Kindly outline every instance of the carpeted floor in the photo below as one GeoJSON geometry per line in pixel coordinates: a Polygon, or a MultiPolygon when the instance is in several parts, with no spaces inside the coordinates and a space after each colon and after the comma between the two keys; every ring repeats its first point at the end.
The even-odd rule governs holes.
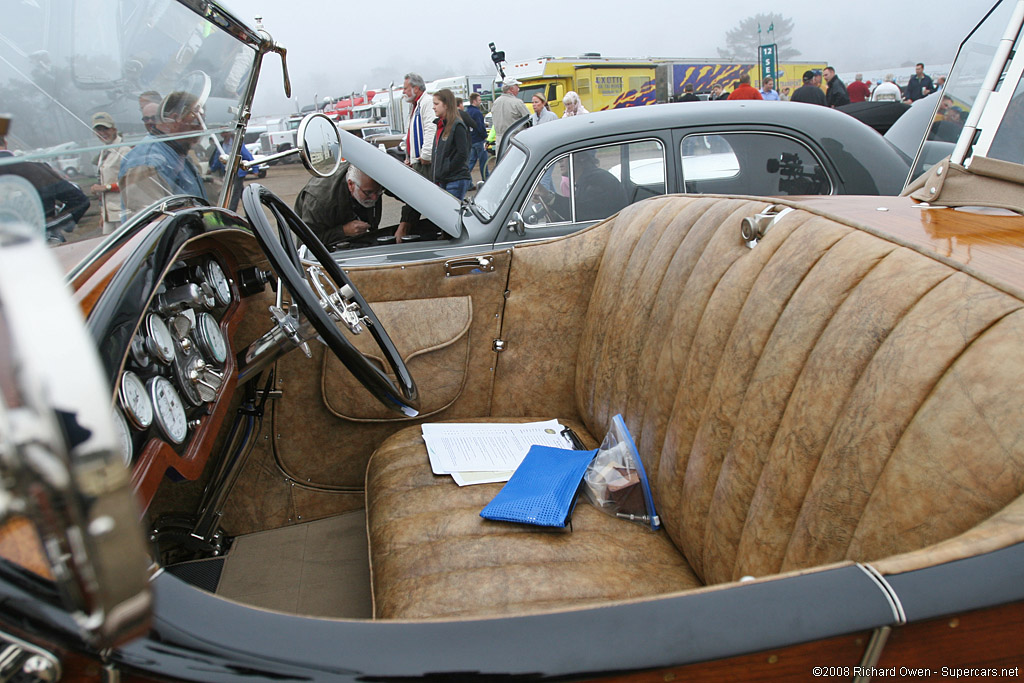
{"type": "Polygon", "coordinates": [[[358,511],[299,525],[237,537],[227,557],[217,590],[218,595],[240,602],[278,611],[314,616],[341,618],[372,618],[372,613],[364,511],[358,511]]]}

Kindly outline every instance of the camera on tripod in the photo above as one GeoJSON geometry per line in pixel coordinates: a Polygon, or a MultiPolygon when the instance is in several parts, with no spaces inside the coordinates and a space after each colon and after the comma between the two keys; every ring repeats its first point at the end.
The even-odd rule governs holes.
{"type": "Polygon", "coordinates": [[[489,43],[489,48],[491,52],[491,59],[503,80],[505,78],[505,74],[502,65],[505,60],[505,51],[497,51],[493,42],[489,43]]]}
{"type": "Polygon", "coordinates": [[[767,173],[780,174],[779,185],[780,193],[792,195],[810,195],[827,193],[827,180],[820,166],[816,165],[812,171],[808,173],[798,153],[780,153],[778,158],[768,158],[766,166],[767,173]]]}

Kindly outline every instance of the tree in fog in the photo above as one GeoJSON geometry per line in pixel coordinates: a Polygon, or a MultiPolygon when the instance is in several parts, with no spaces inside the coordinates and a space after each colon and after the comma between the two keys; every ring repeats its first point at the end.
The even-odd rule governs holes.
{"type": "Polygon", "coordinates": [[[801,52],[791,47],[793,26],[793,21],[778,13],[758,14],[740,20],[738,25],[726,33],[726,48],[717,48],[720,58],[734,60],[749,60],[758,58],[758,45],[776,43],[778,46],[778,59],[787,60],[800,56],[801,52]]]}

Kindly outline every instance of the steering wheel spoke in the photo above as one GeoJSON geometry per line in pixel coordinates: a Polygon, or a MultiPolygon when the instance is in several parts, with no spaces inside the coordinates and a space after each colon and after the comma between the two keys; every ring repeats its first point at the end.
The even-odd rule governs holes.
{"type": "Polygon", "coordinates": [[[268,189],[258,184],[250,184],[243,192],[242,203],[257,240],[268,258],[274,271],[291,293],[292,307],[286,312],[279,305],[271,309],[278,327],[287,339],[310,355],[306,341],[313,336],[304,334],[305,319],[329,348],[368,391],[386,406],[407,416],[418,415],[418,391],[405,363],[369,305],[320,240],[292,209],[268,189]],[[343,324],[354,334],[369,331],[394,374],[394,380],[363,355],[349,340],[337,323],[343,324]],[[315,263],[304,270],[295,242],[295,237],[302,241],[315,263]],[[268,210],[277,223],[276,231],[267,216],[268,210]]]}

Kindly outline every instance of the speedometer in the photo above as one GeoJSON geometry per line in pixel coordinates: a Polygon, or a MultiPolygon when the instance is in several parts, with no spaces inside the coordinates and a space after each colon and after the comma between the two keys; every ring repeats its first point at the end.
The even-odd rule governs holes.
{"type": "Polygon", "coordinates": [[[211,259],[206,266],[206,273],[209,283],[213,289],[217,300],[220,305],[226,306],[232,302],[232,294],[229,282],[220,264],[215,260],[211,259]]]}
{"type": "Polygon", "coordinates": [[[155,422],[166,438],[176,444],[181,444],[186,438],[188,429],[187,418],[180,396],[172,383],[166,377],[158,376],[151,379],[148,386],[154,409],[155,422]]]}
{"type": "Polygon", "coordinates": [[[165,364],[169,364],[174,358],[175,353],[174,338],[166,322],[158,314],[150,313],[146,319],[146,347],[150,354],[165,364]]]}
{"type": "Polygon", "coordinates": [[[112,410],[118,446],[125,465],[130,467],[133,459],[133,447],[132,436],[126,420],[122,413],[116,409],[112,410]]]}
{"type": "Polygon", "coordinates": [[[122,376],[119,389],[119,400],[133,426],[139,429],[147,429],[152,423],[154,415],[153,406],[142,381],[134,372],[125,371],[122,376]]]}
{"type": "Polygon", "coordinates": [[[225,362],[227,355],[227,342],[216,319],[211,314],[204,312],[198,314],[196,328],[199,345],[205,355],[217,365],[221,365],[225,362]]]}

